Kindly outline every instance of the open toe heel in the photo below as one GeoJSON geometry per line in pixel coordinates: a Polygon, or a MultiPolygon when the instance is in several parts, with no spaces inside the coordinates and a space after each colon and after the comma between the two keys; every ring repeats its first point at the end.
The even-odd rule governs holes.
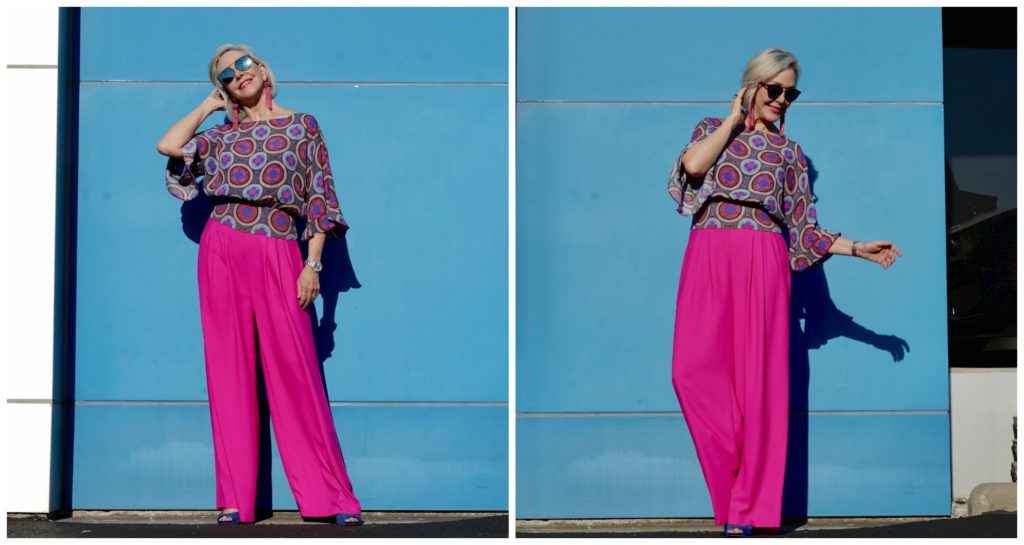
{"type": "Polygon", "coordinates": [[[338,525],[349,526],[353,526],[362,525],[364,522],[359,514],[354,514],[338,513],[335,518],[335,524],[338,525]]]}
{"type": "Polygon", "coordinates": [[[722,535],[729,537],[747,537],[753,535],[753,525],[746,525],[726,524],[726,528],[722,535]]]}
{"type": "Polygon", "coordinates": [[[240,522],[239,516],[240,516],[238,511],[233,512],[222,512],[218,515],[216,520],[218,524],[239,524],[240,522]]]}

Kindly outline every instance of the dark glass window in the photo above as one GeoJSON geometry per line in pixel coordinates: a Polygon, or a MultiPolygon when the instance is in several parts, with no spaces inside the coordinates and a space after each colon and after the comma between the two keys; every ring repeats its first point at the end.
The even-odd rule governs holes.
{"type": "Polygon", "coordinates": [[[944,105],[949,349],[949,365],[957,367],[1016,367],[1016,8],[943,8],[944,105]]]}

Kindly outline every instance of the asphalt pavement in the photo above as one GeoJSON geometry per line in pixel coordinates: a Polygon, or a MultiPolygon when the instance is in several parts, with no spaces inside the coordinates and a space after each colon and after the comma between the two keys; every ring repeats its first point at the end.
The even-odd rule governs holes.
{"type": "MultiPolygon", "coordinates": [[[[266,515],[254,524],[216,525],[213,511],[88,511],[74,513],[69,517],[51,520],[41,515],[7,514],[7,538],[135,537],[148,538],[183,537],[247,537],[448,538],[504,538],[508,536],[508,513],[444,513],[364,512],[365,525],[352,527],[334,526],[328,522],[300,517],[297,512],[278,512],[266,515]]],[[[759,533],[753,537],[830,538],[890,537],[897,538],[1016,538],[1017,517],[1015,512],[994,511],[975,516],[957,518],[941,517],[883,517],[784,519],[782,528],[773,533],[759,533]]],[[[641,519],[637,520],[581,520],[517,521],[517,538],[700,538],[719,537],[722,530],[709,519],[641,519]]]]}
{"type": "Polygon", "coordinates": [[[315,519],[304,519],[295,512],[277,512],[252,524],[216,525],[214,512],[135,512],[129,511],[95,512],[76,512],[70,517],[50,521],[43,515],[7,514],[7,538],[71,538],[75,537],[98,538],[168,538],[172,537],[233,538],[301,537],[320,538],[508,538],[508,513],[386,513],[364,512],[363,517],[366,523],[360,526],[336,526],[328,522],[315,519]]]}
{"type": "MultiPolygon", "coordinates": [[[[783,527],[774,532],[757,533],[752,537],[827,538],[882,538],[1015,538],[1017,534],[1017,512],[993,511],[975,516],[955,518],[944,517],[932,518],[831,518],[783,519],[783,527]]],[[[721,536],[722,526],[714,526],[712,519],[665,519],[658,521],[644,520],[630,521],[517,521],[517,538],[704,538],[721,536]]]]}

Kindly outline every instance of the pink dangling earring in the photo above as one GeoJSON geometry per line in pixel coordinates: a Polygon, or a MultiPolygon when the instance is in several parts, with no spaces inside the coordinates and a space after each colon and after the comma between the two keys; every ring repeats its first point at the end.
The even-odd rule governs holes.
{"type": "Polygon", "coordinates": [[[753,103],[751,103],[748,113],[746,124],[747,130],[754,130],[754,122],[755,124],[754,118],[753,103]]]}
{"type": "Polygon", "coordinates": [[[239,107],[237,103],[234,103],[233,108],[234,112],[233,121],[233,130],[236,131],[238,130],[239,114],[239,107]]]}
{"type": "Polygon", "coordinates": [[[785,125],[785,113],[783,112],[780,119],[780,128],[779,132],[780,136],[784,135],[785,125]]]}
{"type": "Polygon", "coordinates": [[[265,80],[263,85],[264,89],[264,93],[266,101],[266,105],[267,109],[272,109],[272,102],[271,89],[269,80],[265,80]]]}

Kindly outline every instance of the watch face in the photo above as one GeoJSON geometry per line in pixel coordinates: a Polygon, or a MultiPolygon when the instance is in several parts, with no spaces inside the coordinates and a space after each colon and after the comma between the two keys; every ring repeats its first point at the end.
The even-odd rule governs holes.
{"type": "Polygon", "coordinates": [[[322,264],[318,261],[309,260],[307,263],[314,271],[315,272],[320,272],[322,269],[322,264]]]}

